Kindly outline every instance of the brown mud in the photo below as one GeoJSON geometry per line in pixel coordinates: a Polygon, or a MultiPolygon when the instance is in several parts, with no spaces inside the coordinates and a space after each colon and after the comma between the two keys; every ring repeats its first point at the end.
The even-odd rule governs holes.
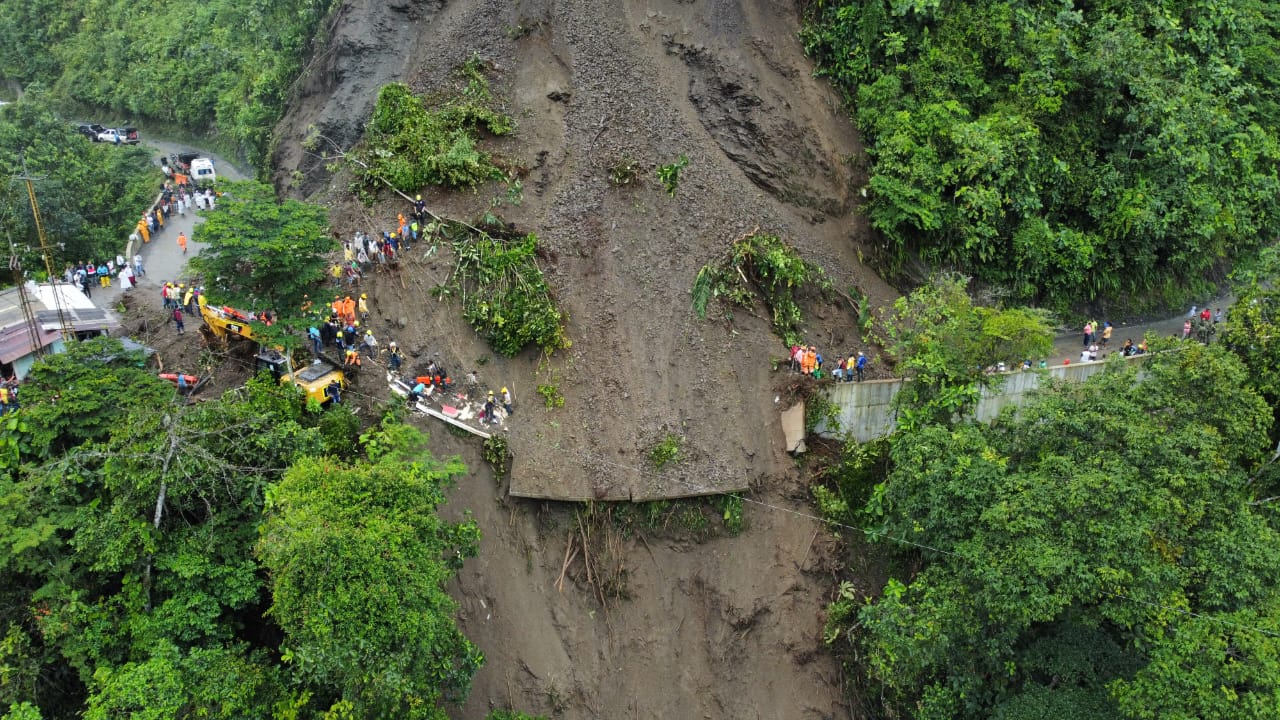
{"type": "MultiPolygon", "coordinates": [[[[515,458],[510,482],[495,483],[475,444],[426,419],[438,455],[461,454],[474,472],[454,493],[449,513],[472,512],[485,532],[479,559],[468,561],[453,588],[466,632],[488,657],[458,718],[479,718],[492,707],[512,707],[565,718],[823,718],[848,717],[837,664],[821,643],[823,609],[834,591],[830,541],[812,514],[805,478],[784,451],[778,416],[783,378],[770,367],[786,350],[771,333],[766,308],[714,308],[703,321],[691,311],[689,290],[699,269],[752,229],[781,235],[831,276],[837,289],[864,291],[878,308],[897,294],[860,262],[870,232],[858,209],[862,150],[836,94],[813,74],[798,40],[799,14],[794,3],[763,0],[468,0],[383,3],[349,0],[334,15],[327,40],[298,85],[297,98],[277,129],[276,180],[280,188],[330,205],[333,228],[341,235],[390,229],[407,204],[387,192],[369,209],[351,197],[349,172],[331,172],[302,142],[317,131],[342,150],[356,143],[380,85],[398,79],[427,94],[456,87],[453,70],[477,53],[490,64],[493,89],[518,124],[514,136],[487,145],[523,175],[519,203],[497,182],[470,192],[422,191],[434,213],[471,220],[491,210],[518,229],[539,234],[542,267],[567,317],[572,347],[546,361],[531,351],[510,360],[495,356],[465,324],[456,302],[431,297],[453,268],[449,256],[415,248],[400,275],[374,274],[366,280],[375,334],[408,350],[410,368],[438,354],[457,378],[475,368],[489,388],[510,387],[517,401],[509,440],[515,458]],[[625,594],[604,601],[579,568],[557,582],[574,543],[576,506],[517,499],[635,500],[746,490],[764,505],[746,504],[744,532],[698,542],[667,533],[608,536],[611,557],[625,572],[625,594]],[[680,459],[655,471],[647,454],[668,433],[684,438],[680,459]],[[689,157],[675,197],[666,196],[654,171],[683,155],[689,157]],[[635,183],[618,188],[609,169],[625,159],[642,169],[635,183]],[[553,384],[566,400],[562,408],[547,410],[535,387],[553,384]]],[[[829,355],[863,349],[848,301],[810,297],[805,304],[808,340],[829,355]]],[[[368,382],[359,393],[386,392],[368,382]]]]}

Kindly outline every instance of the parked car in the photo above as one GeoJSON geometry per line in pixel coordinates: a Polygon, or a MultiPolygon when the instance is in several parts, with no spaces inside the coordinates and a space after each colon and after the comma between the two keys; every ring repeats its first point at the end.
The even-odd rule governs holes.
{"type": "Polygon", "coordinates": [[[98,142],[98,135],[101,133],[106,132],[107,128],[99,124],[81,124],[76,127],[78,132],[94,142],[98,142]]]}

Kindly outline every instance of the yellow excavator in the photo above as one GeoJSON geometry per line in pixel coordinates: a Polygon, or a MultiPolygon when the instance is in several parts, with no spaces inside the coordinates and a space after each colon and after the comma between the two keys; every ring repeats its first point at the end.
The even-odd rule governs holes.
{"type": "MultiPolygon", "coordinates": [[[[308,365],[295,365],[281,348],[261,347],[255,359],[255,370],[260,373],[266,371],[283,384],[292,384],[304,391],[307,398],[324,405],[332,399],[329,389],[335,382],[340,390],[346,388],[346,377],[340,365],[322,355],[308,365]]],[[[207,304],[205,296],[201,295],[198,302],[206,333],[213,339],[224,341],[235,338],[256,342],[252,330],[252,315],[227,306],[215,306],[207,304]]]]}
{"type": "Polygon", "coordinates": [[[332,399],[328,389],[335,382],[340,390],[346,388],[346,377],[340,366],[324,356],[316,358],[309,365],[292,366],[289,357],[278,348],[263,348],[256,358],[256,372],[269,372],[282,384],[292,384],[303,390],[307,399],[313,399],[323,405],[332,399]]]}
{"type": "Polygon", "coordinates": [[[209,305],[203,293],[198,299],[201,316],[204,322],[204,327],[213,338],[224,341],[231,337],[253,340],[251,324],[253,317],[249,314],[227,306],[217,306],[209,305]]]}

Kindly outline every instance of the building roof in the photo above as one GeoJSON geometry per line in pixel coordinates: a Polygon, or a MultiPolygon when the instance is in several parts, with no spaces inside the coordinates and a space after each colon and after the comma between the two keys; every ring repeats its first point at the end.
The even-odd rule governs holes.
{"type": "Polygon", "coordinates": [[[56,342],[61,337],[61,326],[56,302],[60,302],[74,332],[108,331],[119,327],[120,323],[113,313],[95,306],[91,300],[73,286],[61,282],[38,284],[29,281],[25,287],[31,310],[38,325],[35,343],[26,318],[20,305],[20,295],[17,287],[0,290],[0,362],[9,363],[56,342]]]}

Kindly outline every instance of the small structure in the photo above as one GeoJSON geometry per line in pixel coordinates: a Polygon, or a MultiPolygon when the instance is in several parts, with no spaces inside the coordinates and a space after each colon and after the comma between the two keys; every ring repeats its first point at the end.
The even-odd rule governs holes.
{"type": "Polygon", "coordinates": [[[22,306],[22,292],[16,287],[0,291],[0,375],[24,379],[39,352],[59,353],[65,350],[62,334],[63,320],[77,339],[86,339],[96,335],[105,334],[121,325],[113,313],[98,307],[75,286],[62,282],[38,284],[28,281],[23,289],[29,304],[30,316],[35,320],[33,326],[22,306]],[[64,316],[60,318],[59,305],[64,316]]]}

